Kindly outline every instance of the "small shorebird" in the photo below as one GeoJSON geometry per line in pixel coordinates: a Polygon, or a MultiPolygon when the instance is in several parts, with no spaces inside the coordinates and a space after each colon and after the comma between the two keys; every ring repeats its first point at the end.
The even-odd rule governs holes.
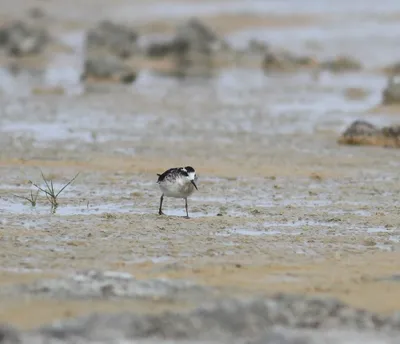
{"type": "Polygon", "coordinates": [[[195,188],[197,190],[196,182],[198,178],[195,171],[193,167],[189,166],[184,167],[172,168],[161,174],[157,174],[158,176],[158,183],[162,193],[160,200],[159,215],[165,215],[162,211],[162,207],[164,196],[169,197],[177,198],[181,198],[185,199],[186,218],[189,218],[188,209],[187,198],[193,193],[195,188]]]}

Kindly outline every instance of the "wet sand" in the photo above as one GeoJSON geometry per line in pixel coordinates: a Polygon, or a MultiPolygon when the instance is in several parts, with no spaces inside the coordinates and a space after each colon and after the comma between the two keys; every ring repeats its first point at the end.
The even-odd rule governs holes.
{"type": "MultiPolygon", "coordinates": [[[[379,124],[394,123],[397,117],[387,109],[378,107],[386,76],[370,70],[344,74],[323,74],[317,79],[306,73],[266,76],[257,68],[220,69],[212,78],[177,80],[144,70],[132,86],[93,85],[86,88],[79,83],[75,68],[60,73],[56,63],[49,73],[27,80],[24,74],[2,80],[0,99],[1,110],[0,141],[4,148],[0,153],[0,242],[0,285],[15,285],[89,269],[129,272],[139,279],[162,278],[191,280],[201,285],[215,287],[224,295],[250,295],[283,292],[334,296],[351,305],[386,314],[400,310],[400,292],[398,276],[400,239],[398,150],[373,147],[350,147],[338,145],[336,141],[342,130],[357,117],[379,124]],[[161,217],[156,214],[160,195],[155,176],[171,166],[193,165],[199,174],[199,190],[189,201],[190,220],[183,219],[184,201],[166,199],[164,212],[173,216],[161,217]],[[40,195],[35,209],[13,195],[28,196],[30,188],[29,180],[40,183],[40,169],[54,180],[58,189],[79,171],[79,178],[60,196],[58,209],[53,215],[44,196],[40,195]],[[62,84],[66,91],[62,94],[32,94],[30,88],[38,82],[46,87],[62,84]],[[365,96],[357,99],[346,97],[346,89],[358,86],[366,91],[365,96]]],[[[82,302],[38,297],[11,298],[3,296],[0,308],[0,321],[30,329],[56,319],[73,317],[98,310],[114,312],[126,309],[145,313],[194,307],[199,304],[168,303],[162,300],[91,300],[82,302]]],[[[306,13],[286,13],[262,20],[247,13],[237,24],[238,14],[203,15],[225,35],[248,28],[273,27],[276,31],[318,25],[328,14],[306,13]]],[[[64,18],[64,22],[54,21],[55,31],[69,32],[68,25],[74,20],[74,32],[89,25],[80,18],[64,18]]],[[[59,1],[46,2],[46,10],[59,20],[63,13],[59,1]]],[[[390,55],[394,50],[389,40],[378,44],[382,55],[390,55]]],[[[327,36],[322,54],[328,54],[338,41],[327,36]]],[[[382,61],[361,51],[368,66],[381,65],[382,61]]],[[[14,2],[0,9],[5,13],[10,8],[18,12],[26,2],[14,2]]],[[[355,39],[355,47],[366,47],[366,35],[355,39]]],[[[171,21],[158,19],[162,28],[172,27],[171,21]]],[[[121,15],[122,4],[109,17],[121,15]]]]}

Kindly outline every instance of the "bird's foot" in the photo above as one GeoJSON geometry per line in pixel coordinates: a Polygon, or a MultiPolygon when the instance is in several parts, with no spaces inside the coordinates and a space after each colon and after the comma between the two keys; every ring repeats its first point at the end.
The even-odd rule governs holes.
{"type": "Polygon", "coordinates": [[[161,215],[165,215],[165,213],[161,211],[160,210],[158,214],[161,215]]]}
{"type": "Polygon", "coordinates": [[[191,218],[187,215],[187,216],[182,217],[185,219],[189,219],[191,218]]]}

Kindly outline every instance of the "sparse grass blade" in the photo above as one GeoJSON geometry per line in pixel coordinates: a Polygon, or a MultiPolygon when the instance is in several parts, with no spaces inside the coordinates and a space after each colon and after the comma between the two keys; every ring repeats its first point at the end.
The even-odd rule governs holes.
{"type": "Polygon", "coordinates": [[[43,188],[37,184],[31,181],[29,182],[39,190],[37,191],[42,191],[46,196],[47,200],[51,203],[52,208],[52,212],[54,209],[54,213],[58,205],[58,196],[74,181],[75,181],[79,174],[79,172],[66,184],[56,193],[54,187],[53,180],[51,179],[48,181],[45,177],[42,171],[41,170],[41,175],[43,180],[45,184],[45,188],[43,188]]]}
{"type": "Polygon", "coordinates": [[[32,207],[35,207],[37,203],[38,193],[39,195],[39,191],[38,189],[34,196],[34,194],[32,190],[30,192],[30,197],[28,197],[17,195],[14,194],[15,197],[26,200],[30,203],[32,207]]]}
{"type": "Polygon", "coordinates": [[[71,180],[60,189],[56,195],[57,198],[59,194],[67,187],[72,183],[73,183],[78,176],[79,176],[80,172],[78,172],[71,180]]]}

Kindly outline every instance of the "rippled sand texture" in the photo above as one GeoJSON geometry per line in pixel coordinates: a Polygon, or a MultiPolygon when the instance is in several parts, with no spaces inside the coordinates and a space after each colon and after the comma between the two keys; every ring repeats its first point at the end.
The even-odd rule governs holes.
{"type": "MultiPolygon", "coordinates": [[[[400,2],[395,0],[354,2],[348,1],[196,1],[50,1],[34,3],[45,10],[46,22],[58,42],[46,59],[25,61],[30,68],[14,75],[4,64],[0,71],[0,223],[0,285],[8,287],[69,274],[82,269],[95,269],[126,272],[141,280],[162,278],[191,281],[201,286],[214,287],[223,295],[268,295],[275,292],[289,292],[334,296],[351,305],[386,314],[400,310],[399,266],[400,254],[399,180],[400,152],[396,149],[339,146],[336,139],[348,124],[359,118],[381,125],[399,122],[396,111],[378,107],[387,77],[379,71],[400,56],[400,2]],[[244,46],[252,37],[297,53],[326,58],[346,54],[359,59],[365,67],[362,71],[342,74],[323,73],[314,75],[305,72],[265,75],[259,67],[220,69],[212,77],[178,80],[143,69],[133,85],[93,85],[86,87],[79,81],[84,30],[104,17],[118,21],[134,23],[146,34],[172,29],[176,22],[196,14],[237,47],[244,46]],[[193,219],[184,220],[184,200],[166,199],[164,212],[172,216],[160,217],[157,212],[160,193],[156,184],[156,174],[172,166],[193,165],[199,174],[198,190],[188,202],[193,219]],[[79,171],[79,177],[60,197],[57,212],[51,215],[45,196],[40,195],[36,209],[13,195],[29,195],[29,180],[40,183],[40,169],[54,180],[57,190],[79,171]],[[348,96],[355,89],[362,89],[362,97],[348,96]]],[[[0,320],[24,328],[32,328],[60,318],[68,318],[96,311],[132,310],[142,313],[186,309],[201,304],[203,298],[197,295],[173,302],[156,296],[149,300],[59,299],[45,296],[23,297],[6,294],[0,297],[0,320]]],[[[2,0],[0,20],[22,15],[28,8],[28,1],[2,0]]]]}

